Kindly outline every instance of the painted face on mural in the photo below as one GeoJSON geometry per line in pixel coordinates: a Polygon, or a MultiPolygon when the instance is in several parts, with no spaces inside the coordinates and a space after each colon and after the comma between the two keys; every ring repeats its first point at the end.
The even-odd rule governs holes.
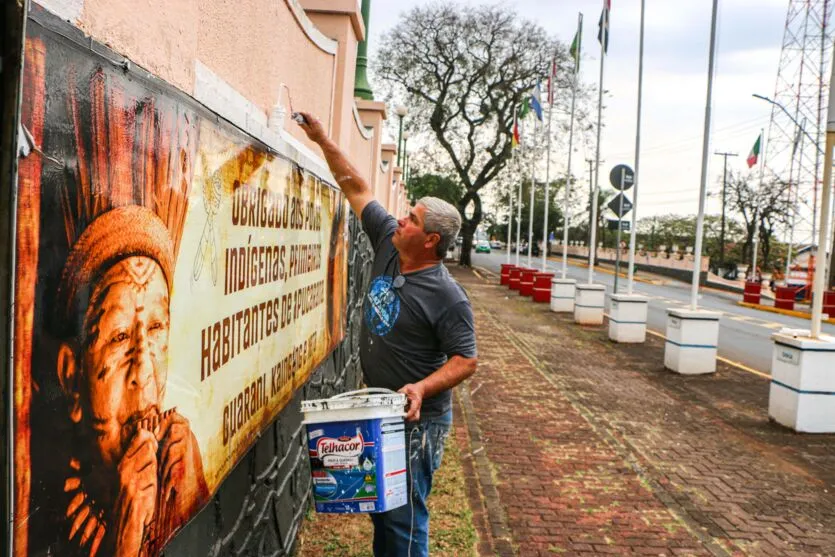
{"type": "MultiPolygon", "coordinates": [[[[58,365],[59,377],[70,402],[70,419],[81,427],[91,441],[87,452],[81,447],[80,456],[93,466],[90,472],[93,485],[111,477],[115,480],[92,497],[91,501],[103,497],[110,507],[105,512],[106,522],[117,527],[111,536],[97,535],[93,542],[81,533],[84,528],[72,526],[69,537],[77,539],[82,547],[90,543],[91,555],[96,554],[101,539],[109,540],[101,548],[104,554],[138,555],[146,544],[164,540],[168,532],[185,522],[205,501],[208,495],[198,446],[187,420],[173,410],[161,411],[167,377],[169,322],[169,290],[163,270],[153,258],[134,255],[113,264],[91,286],[80,337],[75,348],[66,342],[59,351],[58,365]],[[150,539],[147,533],[152,531],[160,538],[150,539]],[[105,469],[95,470],[99,462],[105,469]]],[[[96,513],[92,508],[89,512],[71,502],[66,516],[76,522],[96,513]]],[[[66,485],[81,486],[81,480],[71,477],[66,485]]]]}
{"type": "Polygon", "coordinates": [[[86,394],[89,416],[85,416],[93,431],[104,465],[111,467],[118,463],[136,431],[136,425],[141,419],[158,416],[166,384],[169,325],[169,296],[165,277],[159,265],[150,257],[136,256],[122,260],[107,271],[93,288],[84,324],[81,385],[86,394]]]}

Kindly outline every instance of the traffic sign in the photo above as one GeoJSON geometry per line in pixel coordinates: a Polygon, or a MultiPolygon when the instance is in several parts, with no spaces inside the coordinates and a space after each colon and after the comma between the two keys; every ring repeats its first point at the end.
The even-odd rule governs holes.
{"type": "Polygon", "coordinates": [[[615,231],[618,229],[618,225],[619,221],[621,225],[621,231],[626,232],[631,232],[631,221],[627,220],[611,220],[611,219],[607,221],[607,229],[610,230],[615,231]]]}
{"type": "Polygon", "coordinates": [[[632,209],[633,205],[631,201],[622,193],[620,193],[607,204],[608,208],[612,210],[619,218],[622,218],[632,209]],[[621,197],[623,198],[623,202],[621,207],[621,197]]]}
{"type": "Polygon", "coordinates": [[[634,177],[635,179],[634,171],[628,166],[624,164],[619,164],[612,169],[610,173],[610,182],[612,186],[619,190],[625,191],[631,188],[634,184],[634,177]],[[621,187],[621,183],[623,180],[623,187],[621,187]]]}

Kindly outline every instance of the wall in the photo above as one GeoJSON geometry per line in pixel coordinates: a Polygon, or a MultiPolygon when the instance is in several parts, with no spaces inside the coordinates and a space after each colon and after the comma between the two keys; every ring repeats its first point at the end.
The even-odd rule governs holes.
{"type": "MultiPolygon", "coordinates": [[[[682,259],[675,257],[665,257],[659,254],[652,254],[648,252],[637,252],[635,259],[635,268],[641,270],[689,282],[692,278],[694,259],[692,255],[684,255],[682,259]]],[[[609,248],[598,248],[597,253],[598,260],[613,265],[616,261],[617,255],[616,250],[609,248]]],[[[589,247],[579,246],[568,246],[568,255],[573,258],[589,260],[589,247]]],[[[708,257],[702,257],[701,264],[700,280],[703,285],[707,279],[710,261],[708,257]]],[[[562,244],[555,243],[552,247],[552,254],[562,254],[562,244]]],[[[628,263],[628,251],[623,251],[621,255],[621,265],[625,267],[628,263]]]]}
{"type": "MultiPolygon", "coordinates": [[[[351,0],[180,0],[173,2],[162,0],[41,0],[41,4],[48,10],[71,23],[93,38],[193,97],[271,147],[286,140],[311,157],[320,158],[320,152],[289,119],[290,109],[313,112],[324,122],[331,136],[360,168],[366,169],[368,147],[351,139],[355,129],[353,91],[357,44],[365,35],[358,3],[351,0]],[[285,110],[284,128],[279,134],[270,129],[270,117],[278,104],[285,110]]],[[[372,124],[370,143],[382,136],[382,120],[372,124]]],[[[368,176],[372,185],[380,189],[373,176],[368,176]]],[[[392,213],[396,210],[395,204],[385,204],[392,213]]],[[[375,156],[379,156],[379,144],[374,145],[375,156]]]]}
{"type": "MultiPolygon", "coordinates": [[[[257,141],[284,154],[322,176],[332,180],[318,150],[289,119],[289,111],[303,109],[319,115],[332,136],[368,176],[376,192],[385,193],[385,204],[391,212],[403,212],[405,191],[392,162],[393,155],[380,142],[385,107],[370,107],[373,116],[359,113],[352,95],[356,44],[365,31],[357,25],[359,7],[356,2],[343,2],[345,10],[334,13],[311,9],[310,18],[297,0],[144,0],[42,0],[45,9],[67,21],[90,39],[90,48],[105,54],[114,64],[129,73],[133,67],[143,68],[157,79],[178,89],[257,141]],[[276,118],[276,106],[284,110],[285,118],[276,118]]],[[[299,409],[301,400],[324,397],[356,387],[361,379],[357,350],[364,286],[368,279],[371,252],[353,215],[349,227],[348,324],[345,338],[296,395],[274,423],[266,429],[206,506],[164,550],[169,555],[283,555],[291,553],[309,497],[309,472],[299,409]]]]}

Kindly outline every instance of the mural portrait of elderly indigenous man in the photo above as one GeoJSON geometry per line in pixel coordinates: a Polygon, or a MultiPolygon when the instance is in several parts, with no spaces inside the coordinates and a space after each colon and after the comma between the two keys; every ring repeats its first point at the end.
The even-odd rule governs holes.
{"type": "Polygon", "coordinates": [[[169,309],[173,262],[168,230],[158,216],[142,206],[125,206],[112,209],[93,220],[75,243],[63,271],[56,304],[60,321],[68,326],[66,340],[60,344],[57,361],[57,376],[67,399],[70,420],[76,427],[72,436],[78,440],[69,461],[65,483],[67,539],[94,554],[101,545],[102,554],[137,555],[144,553],[144,547],[181,525],[206,502],[208,495],[199,448],[187,420],[173,409],[162,410],[168,368],[169,309]]]}
{"type": "Polygon", "coordinates": [[[19,159],[14,300],[14,555],[153,556],[203,508],[241,459],[344,337],[347,293],[347,204],[343,195],[314,173],[217,118],[192,99],[135,68],[129,71],[111,61],[114,55],[65,29],[63,22],[33,17],[27,27],[20,131],[26,145],[19,159]]]}
{"type": "MultiPolygon", "coordinates": [[[[33,378],[37,384],[32,413],[32,469],[41,489],[32,493],[43,513],[33,515],[31,550],[40,542],[57,554],[112,555],[142,555],[155,553],[163,541],[207,502],[209,496],[199,447],[188,421],[175,407],[163,408],[169,376],[170,307],[176,256],[185,216],[196,138],[195,115],[152,97],[141,97],[97,67],[85,68],[83,62],[63,71],[47,60],[41,77],[60,86],[31,107],[45,109],[47,118],[66,119],[67,127],[45,126],[40,142],[51,155],[43,161],[38,286],[45,308],[34,318],[44,323],[34,331],[33,378]],[[63,95],[64,102],[42,104],[51,97],[63,95]]],[[[28,45],[34,59],[44,43],[28,45]]]]}

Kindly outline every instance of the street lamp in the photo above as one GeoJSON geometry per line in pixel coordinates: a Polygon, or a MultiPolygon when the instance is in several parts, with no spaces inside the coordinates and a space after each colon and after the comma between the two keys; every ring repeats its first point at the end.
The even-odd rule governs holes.
{"type": "Polygon", "coordinates": [[[403,118],[408,114],[408,109],[404,105],[400,105],[396,107],[395,112],[399,119],[399,131],[397,149],[397,166],[402,168],[402,154],[401,145],[403,133],[403,118]]]}
{"type": "MultiPolygon", "coordinates": [[[[779,108],[795,125],[799,132],[806,136],[816,148],[819,154],[825,153],[818,143],[818,141],[807,132],[804,118],[804,124],[799,123],[788,111],[782,104],[765,96],[757,94],[752,94],[752,96],[758,99],[763,100],[779,108]]],[[[796,203],[793,209],[793,213],[788,254],[786,260],[786,281],[789,275],[791,262],[791,246],[793,243],[794,227],[794,223],[797,213],[796,203]]],[[[815,187],[815,202],[813,208],[813,217],[812,236],[814,241],[817,226],[816,222],[817,212],[817,192],[815,187]]],[[[794,158],[797,145],[795,142],[795,149],[792,153],[792,167],[794,164],[794,158]]],[[[810,262],[810,269],[814,269],[814,257],[810,262]]],[[[800,156],[802,160],[802,152],[800,156]]]]}
{"type": "Polygon", "coordinates": [[[817,140],[808,133],[805,129],[789,112],[782,104],[765,96],[757,94],[752,94],[753,97],[767,102],[781,109],[784,114],[788,117],[803,134],[815,145],[819,152],[823,153],[823,149],[818,144],[817,140]]]}
{"type": "Polygon", "coordinates": [[[403,174],[404,180],[408,185],[409,173],[409,157],[407,148],[407,144],[410,134],[407,130],[402,134],[403,140],[403,174]]]}

